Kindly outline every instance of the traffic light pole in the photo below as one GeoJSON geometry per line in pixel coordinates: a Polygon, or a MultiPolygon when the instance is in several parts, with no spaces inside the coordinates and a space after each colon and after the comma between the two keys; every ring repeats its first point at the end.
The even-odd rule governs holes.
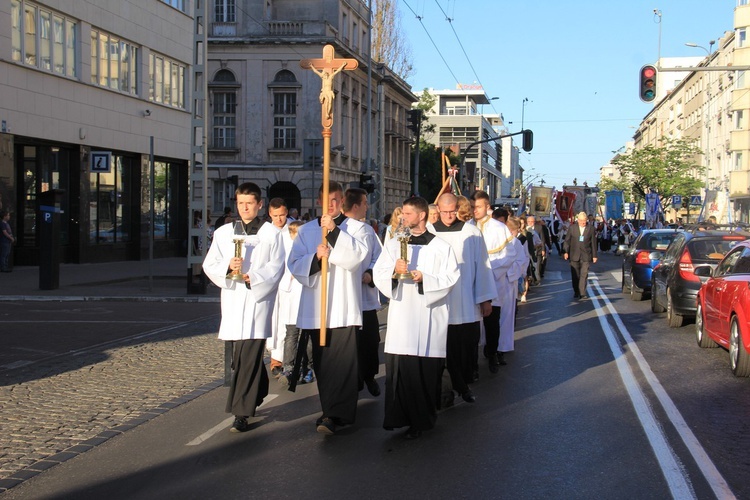
{"type": "Polygon", "coordinates": [[[521,130],[521,131],[496,137],[492,137],[485,139],[472,142],[463,151],[460,158],[460,165],[465,172],[465,159],[466,155],[474,146],[493,141],[499,141],[505,138],[519,135],[523,135],[523,140],[522,149],[527,152],[531,151],[533,147],[533,132],[530,130],[521,130]]]}

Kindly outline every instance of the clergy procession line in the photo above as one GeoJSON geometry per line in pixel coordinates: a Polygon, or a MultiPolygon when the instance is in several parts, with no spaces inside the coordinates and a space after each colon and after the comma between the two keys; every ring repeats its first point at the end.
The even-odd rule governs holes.
{"type": "Polygon", "coordinates": [[[456,393],[467,403],[476,402],[470,386],[479,377],[479,345],[493,375],[506,361],[502,354],[513,350],[516,303],[525,301],[529,283],[538,283],[543,275],[547,250],[531,216],[525,220],[512,217],[503,209],[492,210],[487,192],[475,191],[470,200],[446,192],[431,206],[421,197],[411,197],[395,209],[382,239],[365,219],[368,207],[367,192],[356,187],[344,191],[338,181],[319,188],[318,202],[327,206],[326,214],[306,223],[288,220],[286,204],[277,197],[269,202],[267,223],[259,215],[263,205],[260,187],[253,183],[242,183],[235,192],[238,221],[217,227],[203,265],[204,272],[221,291],[221,321],[218,338],[232,343],[232,375],[225,411],[235,416],[232,432],[248,431],[248,420],[269,393],[269,376],[263,358],[267,348],[271,353],[271,374],[293,390],[295,384],[317,381],[322,414],[316,421],[316,431],[330,436],[338,427],[355,423],[358,394],[365,386],[373,396],[381,395],[377,380],[380,336],[377,312],[387,300],[388,314],[384,347],[386,372],[384,429],[408,428],[403,437],[413,439],[435,426],[438,408],[452,404],[456,393]],[[321,329],[321,287],[326,290],[325,329],[321,329]],[[442,381],[446,369],[451,383],[442,381]],[[322,200],[325,186],[329,198],[322,200]],[[321,346],[321,330],[326,334],[321,346]]]}

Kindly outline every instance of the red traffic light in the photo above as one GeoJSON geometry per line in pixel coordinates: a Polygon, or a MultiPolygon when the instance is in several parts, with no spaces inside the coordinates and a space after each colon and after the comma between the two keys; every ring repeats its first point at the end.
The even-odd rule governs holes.
{"type": "Polygon", "coordinates": [[[656,82],[657,72],[655,67],[651,65],[645,65],[640,69],[640,74],[639,97],[645,102],[650,102],[654,100],[656,96],[656,82]]]}

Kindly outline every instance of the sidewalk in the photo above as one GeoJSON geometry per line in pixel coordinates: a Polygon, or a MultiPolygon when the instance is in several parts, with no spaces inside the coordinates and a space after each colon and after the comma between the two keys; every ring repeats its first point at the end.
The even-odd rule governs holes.
{"type": "Polygon", "coordinates": [[[60,264],[59,287],[55,290],[39,290],[39,266],[16,266],[11,273],[0,273],[0,301],[82,301],[105,300],[193,302],[219,302],[219,289],[209,282],[205,294],[187,294],[187,259],[183,257],[138,261],[125,261],[95,264],[60,264]]]}

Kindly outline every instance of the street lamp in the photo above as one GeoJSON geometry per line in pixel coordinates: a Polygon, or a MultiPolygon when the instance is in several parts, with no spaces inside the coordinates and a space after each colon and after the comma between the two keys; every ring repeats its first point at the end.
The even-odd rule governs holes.
{"type": "MultiPolygon", "coordinates": [[[[705,154],[706,158],[706,169],[704,201],[704,207],[705,205],[705,197],[707,197],[709,188],[710,164],[711,160],[710,147],[711,125],[711,117],[710,108],[712,95],[711,94],[711,82],[712,84],[711,71],[708,74],[708,84],[706,93],[707,99],[705,119],[706,137],[706,150],[705,154]]],[[[685,43],[686,46],[693,48],[699,48],[705,51],[707,55],[705,65],[708,66],[712,48],[715,43],[715,40],[709,40],[709,49],[694,43],[690,42],[685,43]]],[[[703,214],[703,209],[700,213],[703,214]]]]}
{"type": "MultiPolygon", "coordinates": [[[[488,97],[487,99],[489,104],[489,100],[490,101],[498,100],[500,98],[498,97],[488,97]]],[[[483,115],[483,108],[484,104],[480,105],[482,106],[480,110],[480,114],[483,115]]]]}
{"type": "Polygon", "coordinates": [[[524,98],[522,102],[522,112],[521,129],[523,132],[524,128],[524,123],[525,107],[527,102],[530,102],[528,98],[524,98]]]}

